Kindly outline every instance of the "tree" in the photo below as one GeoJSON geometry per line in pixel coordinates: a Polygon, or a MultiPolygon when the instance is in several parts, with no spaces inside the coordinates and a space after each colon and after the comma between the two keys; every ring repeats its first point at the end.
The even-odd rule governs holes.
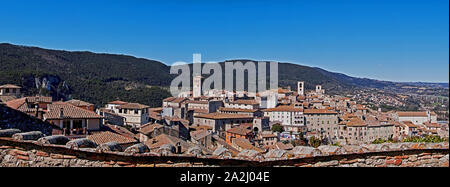
{"type": "Polygon", "coordinates": [[[319,147],[321,145],[321,141],[320,139],[313,136],[314,137],[311,137],[309,141],[309,145],[315,148],[319,147]]]}
{"type": "Polygon", "coordinates": [[[283,125],[278,124],[274,124],[272,127],[272,130],[273,132],[277,132],[282,133],[284,130],[282,126],[283,125]]]}

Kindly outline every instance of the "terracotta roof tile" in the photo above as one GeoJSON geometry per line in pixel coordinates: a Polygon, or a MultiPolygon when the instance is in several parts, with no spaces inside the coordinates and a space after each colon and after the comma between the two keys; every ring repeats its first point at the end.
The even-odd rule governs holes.
{"type": "Polygon", "coordinates": [[[88,139],[98,144],[99,145],[106,143],[112,142],[116,142],[120,144],[124,144],[137,143],[137,140],[111,132],[107,131],[103,131],[103,132],[94,133],[93,135],[88,135],[87,138],[88,139]]]}
{"type": "Polygon", "coordinates": [[[293,106],[279,106],[275,108],[273,108],[262,110],[265,112],[301,112],[305,111],[301,108],[296,108],[293,106]]]}
{"type": "Polygon", "coordinates": [[[245,126],[239,126],[237,127],[232,128],[228,130],[227,131],[227,132],[235,134],[242,135],[244,136],[249,134],[252,133],[252,129],[244,127],[245,126]]]}
{"type": "Polygon", "coordinates": [[[259,103],[257,101],[253,100],[236,100],[230,103],[234,104],[238,104],[251,105],[258,105],[259,103]]]}
{"type": "Polygon", "coordinates": [[[325,109],[305,109],[304,112],[304,114],[337,114],[337,112],[325,109]]]}
{"type": "Polygon", "coordinates": [[[79,100],[68,100],[70,101],[66,101],[66,103],[71,104],[78,107],[87,106],[93,106],[93,104],[83,101],[79,100]]]}
{"type": "Polygon", "coordinates": [[[397,115],[400,117],[427,117],[427,113],[425,111],[421,111],[419,112],[397,112],[397,115]]]}
{"type": "Polygon", "coordinates": [[[48,105],[48,110],[44,115],[44,119],[62,119],[60,118],[69,119],[99,119],[104,117],[99,115],[94,112],[74,106],[73,105],[62,102],[56,102],[48,105]],[[61,114],[61,108],[62,110],[62,117],[61,114]]]}
{"type": "Polygon", "coordinates": [[[137,103],[128,103],[121,105],[120,108],[125,109],[144,109],[149,108],[149,106],[137,103]]]}
{"type": "Polygon", "coordinates": [[[194,117],[199,118],[216,119],[214,120],[223,119],[248,119],[253,118],[253,117],[243,114],[235,114],[217,113],[211,113],[207,114],[203,114],[197,115],[194,117]]]}
{"type": "Polygon", "coordinates": [[[22,87],[15,85],[11,84],[7,84],[5,85],[1,85],[0,88],[17,89],[20,89],[22,87]]]}

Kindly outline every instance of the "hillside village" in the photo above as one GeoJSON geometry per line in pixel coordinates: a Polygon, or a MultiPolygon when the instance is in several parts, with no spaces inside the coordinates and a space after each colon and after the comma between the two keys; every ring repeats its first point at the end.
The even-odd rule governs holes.
{"type": "MultiPolygon", "coordinates": [[[[149,150],[168,148],[174,153],[185,153],[195,148],[205,153],[221,152],[225,150],[235,155],[243,151],[250,150],[260,153],[266,153],[272,150],[282,150],[289,151],[298,146],[309,146],[332,145],[336,146],[369,144],[386,141],[397,142],[413,137],[424,137],[433,136],[448,140],[449,132],[449,122],[437,121],[437,114],[432,111],[388,111],[374,110],[347,97],[331,95],[327,95],[326,90],[321,85],[317,85],[315,90],[305,90],[305,82],[298,81],[297,91],[290,88],[280,88],[259,93],[233,92],[222,90],[210,90],[206,92],[201,87],[202,77],[194,77],[194,88],[191,92],[183,93],[178,96],[164,99],[160,107],[154,108],[138,103],[132,103],[125,101],[111,101],[102,108],[95,108],[94,104],[79,100],[56,101],[44,96],[24,96],[21,86],[9,84],[0,86],[0,104],[51,124],[52,132],[46,136],[65,136],[71,140],[90,142],[97,145],[118,146],[123,150],[132,147],[139,146],[149,150]]],[[[0,129],[1,135],[12,129],[0,129]]]]}

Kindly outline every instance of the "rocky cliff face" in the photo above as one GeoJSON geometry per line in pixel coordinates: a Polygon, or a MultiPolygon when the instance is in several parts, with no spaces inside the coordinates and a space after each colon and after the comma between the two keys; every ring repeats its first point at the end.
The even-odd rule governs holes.
{"type": "Polygon", "coordinates": [[[24,86],[25,94],[28,95],[41,95],[50,96],[55,100],[66,99],[71,98],[72,91],[66,81],[62,80],[59,76],[49,75],[44,75],[42,76],[30,76],[26,78],[24,78],[24,86]]]}

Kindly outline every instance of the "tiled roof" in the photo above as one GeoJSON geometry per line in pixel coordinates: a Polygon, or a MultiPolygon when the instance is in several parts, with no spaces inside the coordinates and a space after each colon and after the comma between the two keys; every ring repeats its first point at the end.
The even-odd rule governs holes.
{"type": "Polygon", "coordinates": [[[265,112],[301,112],[305,111],[301,108],[296,108],[293,106],[279,106],[275,108],[273,108],[262,110],[265,112]]]}
{"type": "Polygon", "coordinates": [[[164,101],[162,102],[170,102],[176,99],[175,97],[170,97],[162,100],[164,101]]]}
{"type": "Polygon", "coordinates": [[[292,91],[287,89],[279,88],[278,91],[279,94],[291,93],[292,91]]]}
{"type": "Polygon", "coordinates": [[[410,121],[404,121],[403,124],[404,124],[410,128],[417,128],[417,126],[410,121]]]}
{"type": "Polygon", "coordinates": [[[254,150],[259,152],[263,152],[265,151],[252,145],[249,141],[249,140],[242,138],[237,138],[232,141],[234,141],[233,143],[237,146],[243,149],[244,150],[254,150]]]}
{"type": "Polygon", "coordinates": [[[178,143],[182,144],[181,145],[182,152],[184,152],[188,150],[189,148],[193,146],[193,145],[179,138],[178,138],[164,134],[160,134],[162,135],[158,135],[158,136],[148,140],[145,142],[143,143],[146,145],[152,150],[159,148],[164,145],[169,144],[174,146],[178,143]]]}
{"type": "Polygon", "coordinates": [[[97,119],[104,118],[94,112],[87,110],[62,102],[56,102],[48,105],[48,110],[44,115],[44,119],[62,119],[60,118],[69,119],[97,119]],[[61,116],[61,110],[62,108],[62,112],[63,116],[61,116]]]}
{"type": "Polygon", "coordinates": [[[208,114],[209,112],[209,110],[207,109],[189,109],[189,111],[193,111],[195,113],[204,114],[208,114]]]}
{"type": "Polygon", "coordinates": [[[422,111],[418,112],[397,112],[397,115],[400,117],[426,117],[428,116],[426,112],[425,111],[422,111]]]}
{"type": "Polygon", "coordinates": [[[11,84],[7,84],[5,85],[1,85],[0,88],[16,89],[18,89],[22,88],[16,85],[11,84]]]}
{"type": "Polygon", "coordinates": [[[325,109],[305,109],[304,112],[304,114],[337,114],[337,112],[325,109]]]}
{"type": "Polygon", "coordinates": [[[354,119],[353,119],[345,123],[347,125],[345,126],[354,127],[360,127],[367,126],[367,124],[362,120],[358,118],[354,119]]]}
{"type": "Polygon", "coordinates": [[[261,134],[261,137],[264,138],[275,138],[278,136],[274,134],[261,134]]]}
{"type": "Polygon", "coordinates": [[[18,110],[20,106],[24,105],[26,102],[26,98],[19,98],[21,99],[16,99],[8,101],[5,103],[7,106],[13,109],[14,109],[18,110]]]}
{"type": "Polygon", "coordinates": [[[102,129],[105,129],[105,131],[110,131],[117,134],[131,138],[138,138],[138,135],[137,135],[130,131],[126,128],[121,126],[106,124],[102,126],[102,129]]]}
{"type": "Polygon", "coordinates": [[[206,101],[201,101],[193,100],[189,100],[187,101],[186,102],[186,103],[193,104],[207,104],[210,102],[206,101]]]}
{"type": "Polygon", "coordinates": [[[239,127],[230,128],[232,129],[227,130],[227,132],[231,133],[245,136],[246,135],[250,134],[252,131],[253,130],[242,126],[237,126],[239,127]]]}
{"type": "Polygon", "coordinates": [[[155,123],[156,124],[149,124],[151,123],[147,124],[141,127],[139,131],[140,132],[144,134],[150,134],[155,130],[153,129],[157,129],[163,127],[163,125],[155,123]]]}
{"type": "Polygon", "coordinates": [[[127,104],[127,102],[116,100],[118,101],[114,101],[107,103],[109,104],[122,105],[127,104]]]}
{"type": "Polygon", "coordinates": [[[214,120],[221,119],[242,119],[242,118],[246,119],[253,118],[253,117],[243,114],[235,114],[217,113],[211,113],[207,114],[203,114],[197,115],[194,117],[199,118],[216,119],[214,120]]]}
{"type": "Polygon", "coordinates": [[[126,144],[133,143],[137,143],[137,140],[111,132],[107,131],[103,131],[103,132],[94,133],[93,135],[88,135],[87,138],[88,139],[98,144],[99,145],[110,142],[116,142],[120,144],[126,144]]]}
{"type": "Polygon", "coordinates": [[[137,103],[128,103],[121,105],[120,108],[125,109],[144,109],[149,108],[149,106],[137,103]]]}
{"type": "Polygon", "coordinates": [[[233,108],[228,108],[222,107],[218,109],[220,110],[218,111],[233,112],[247,112],[252,113],[258,111],[258,109],[249,109],[233,108]]]}
{"type": "Polygon", "coordinates": [[[178,104],[183,102],[189,99],[182,97],[179,98],[174,98],[176,99],[169,101],[172,103],[178,103],[178,104]]]}
{"type": "Polygon", "coordinates": [[[149,117],[153,119],[158,120],[158,121],[162,119],[162,117],[159,113],[153,112],[149,112],[149,117]]]}
{"type": "Polygon", "coordinates": [[[0,96],[0,102],[6,102],[16,99],[16,97],[15,96],[11,96],[5,95],[7,96],[0,96]]]}
{"type": "Polygon", "coordinates": [[[151,112],[160,113],[164,110],[163,109],[162,107],[157,107],[159,108],[150,108],[148,109],[150,113],[151,112]]]}
{"type": "Polygon", "coordinates": [[[282,142],[278,142],[273,146],[277,148],[277,149],[286,150],[292,150],[294,148],[292,144],[288,143],[289,144],[285,144],[282,142]]]}
{"type": "Polygon", "coordinates": [[[207,136],[211,134],[211,133],[206,130],[197,130],[190,133],[192,139],[197,140],[198,140],[207,136]]]}
{"type": "Polygon", "coordinates": [[[35,102],[42,103],[51,103],[52,101],[52,97],[34,96],[36,97],[26,97],[28,103],[37,103],[35,102]]]}
{"type": "Polygon", "coordinates": [[[432,123],[427,122],[423,123],[424,125],[430,128],[440,128],[440,125],[437,123],[432,123]]]}
{"type": "Polygon", "coordinates": [[[251,105],[255,105],[259,104],[257,101],[253,100],[236,100],[230,103],[234,104],[238,104],[251,105]]]}
{"type": "Polygon", "coordinates": [[[66,103],[72,104],[72,105],[80,107],[83,106],[93,106],[93,104],[83,101],[79,100],[68,100],[70,101],[66,101],[66,103]]]}

